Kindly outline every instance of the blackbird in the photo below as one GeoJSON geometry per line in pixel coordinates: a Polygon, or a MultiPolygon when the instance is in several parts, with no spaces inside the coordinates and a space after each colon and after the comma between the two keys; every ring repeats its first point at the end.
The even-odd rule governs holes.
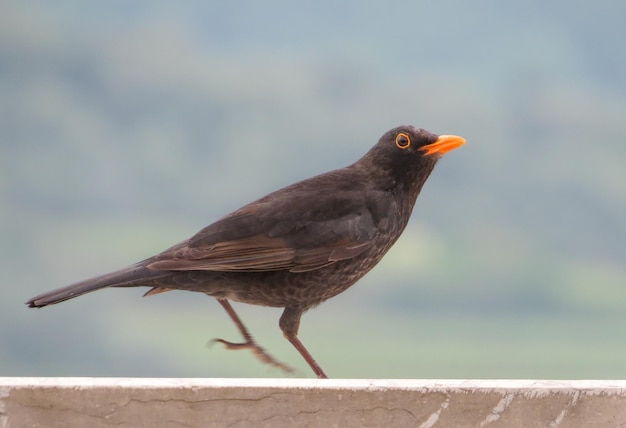
{"type": "Polygon", "coordinates": [[[284,336],[299,352],[318,378],[328,377],[297,336],[301,317],[305,311],[346,290],[376,265],[399,237],[406,226],[419,193],[440,157],[465,143],[463,138],[451,135],[438,135],[410,126],[399,126],[385,133],[374,147],[352,165],[301,181],[269,194],[235,211],[201,230],[190,238],[152,257],[125,268],[36,296],[25,302],[30,307],[41,307],[57,303],[100,289],[110,287],[152,287],[143,296],[174,290],[184,290],[204,293],[217,299],[237,326],[244,339],[240,344],[215,338],[229,349],[250,349],[260,360],[289,371],[290,367],[279,362],[257,344],[230,305],[229,300],[256,305],[285,308],[278,322],[284,336]]]}

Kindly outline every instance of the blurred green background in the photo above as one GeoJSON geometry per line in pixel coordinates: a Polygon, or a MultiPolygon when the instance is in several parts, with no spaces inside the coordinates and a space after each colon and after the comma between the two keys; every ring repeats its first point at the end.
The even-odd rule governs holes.
{"type": "MultiPolygon", "coordinates": [[[[4,0],[0,16],[0,276],[0,376],[283,377],[282,372],[262,365],[248,353],[205,346],[211,338],[239,339],[233,325],[216,301],[200,294],[177,292],[141,299],[142,289],[105,290],[41,310],[27,309],[22,302],[35,294],[131,264],[166,248],[249,201],[292,182],[351,163],[367,151],[388,128],[408,123],[439,133],[464,135],[469,144],[443,158],[422,192],[409,227],[382,263],[356,286],[303,316],[300,337],[332,378],[626,378],[626,56],[625,1],[416,1],[366,2],[214,1],[58,2],[4,0]]],[[[281,310],[234,305],[261,345],[308,377],[311,373],[277,328],[281,310]]]]}

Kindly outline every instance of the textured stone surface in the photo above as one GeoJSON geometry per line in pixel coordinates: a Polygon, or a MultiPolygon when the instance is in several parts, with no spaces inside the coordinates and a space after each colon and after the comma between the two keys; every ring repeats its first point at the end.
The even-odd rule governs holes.
{"type": "Polygon", "coordinates": [[[273,379],[145,379],[123,378],[0,378],[0,428],[35,427],[224,427],[419,427],[423,428],[452,427],[611,427],[626,426],[626,381],[448,380],[347,380],[273,379]]]}

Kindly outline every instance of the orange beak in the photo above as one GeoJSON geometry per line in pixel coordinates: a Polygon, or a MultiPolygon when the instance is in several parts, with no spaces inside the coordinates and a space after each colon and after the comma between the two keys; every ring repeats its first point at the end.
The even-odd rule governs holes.
{"type": "Polygon", "coordinates": [[[419,150],[425,151],[425,155],[431,155],[435,154],[442,155],[461,146],[467,141],[461,137],[453,135],[440,135],[437,140],[433,143],[420,147],[419,150]]]}

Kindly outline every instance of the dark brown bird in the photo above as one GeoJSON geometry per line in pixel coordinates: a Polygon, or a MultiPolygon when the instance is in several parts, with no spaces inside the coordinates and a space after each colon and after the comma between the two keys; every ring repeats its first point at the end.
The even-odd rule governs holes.
{"type": "Polygon", "coordinates": [[[344,291],[374,267],[399,237],[407,224],[419,192],[441,155],[466,143],[462,137],[447,135],[438,136],[411,126],[400,126],[385,133],[374,147],[354,164],[285,187],[243,207],[201,230],[197,234],[157,255],[126,268],[36,296],[26,302],[31,307],[40,307],[61,302],[105,287],[151,287],[145,296],[172,290],[184,290],[200,292],[216,298],[236,324],[244,339],[242,344],[215,339],[230,349],[250,349],[263,361],[290,371],[288,366],[278,362],[256,343],[230,305],[229,300],[256,305],[285,308],[279,322],[283,334],[299,352],[319,378],[328,377],[297,336],[301,316],[307,310],[344,291]]]}

